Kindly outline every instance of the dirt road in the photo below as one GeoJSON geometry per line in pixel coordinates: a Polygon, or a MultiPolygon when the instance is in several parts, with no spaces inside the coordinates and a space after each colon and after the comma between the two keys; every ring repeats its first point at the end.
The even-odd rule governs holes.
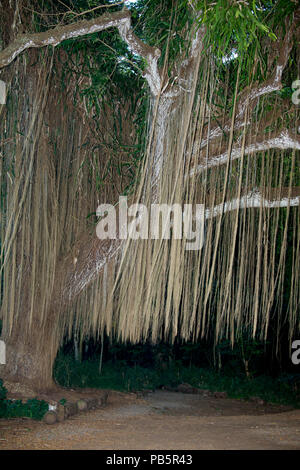
{"type": "Polygon", "coordinates": [[[0,449],[58,449],[133,450],[227,450],[244,449],[271,450],[284,449],[289,450],[300,449],[300,410],[293,410],[283,407],[221,398],[209,397],[164,391],[157,391],[142,398],[137,398],[135,394],[124,394],[111,391],[106,408],[78,414],[63,422],[51,425],[27,419],[0,420],[0,449]]]}

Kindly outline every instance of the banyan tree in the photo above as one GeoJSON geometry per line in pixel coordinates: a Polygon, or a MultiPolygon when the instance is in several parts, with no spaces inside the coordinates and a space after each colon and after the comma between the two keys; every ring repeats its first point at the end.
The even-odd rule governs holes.
{"type": "Polygon", "coordinates": [[[1,305],[2,337],[7,347],[6,364],[1,366],[0,375],[10,381],[22,382],[37,390],[52,387],[52,367],[64,337],[113,335],[122,340],[138,341],[179,338],[196,341],[213,334],[216,343],[222,338],[234,340],[242,332],[264,340],[271,326],[278,338],[283,327],[288,328],[290,340],[300,331],[299,296],[300,233],[299,228],[300,173],[299,82],[299,9],[296,1],[276,0],[236,0],[198,1],[156,0],[132,2],[1,0],[0,74],[2,94],[0,109],[1,247],[1,305]],[[99,239],[96,234],[96,208],[103,203],[118,205],[120,195],[128,195],[128,204],[204,205],[204,243],[200,250],[186,250],[186,238],[143,237],[139,224],[135,225],[136,239],[119,237],[120,226],[114,239],[99,239]]]}

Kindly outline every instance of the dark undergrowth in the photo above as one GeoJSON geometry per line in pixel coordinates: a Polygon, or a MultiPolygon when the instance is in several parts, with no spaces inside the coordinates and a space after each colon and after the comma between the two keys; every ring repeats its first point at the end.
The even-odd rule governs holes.
{"type": "Polygon", "coordinates": [[[243,399],[249,399],[253,397],[259,397],[268,403],[290,405],[296,408],[300,408],[300,374],[286,374],[275,378],[265,375],[260,375],[250,378],[241,372],[234,373],[234,371],[219,372],[211,368],[202,368],[194,366],[185,366],[179,361],[174,362],[167,366],[163,364],[156,367],[143,367],[138,365],[130,366],[125,361],[109,362],[103,365],[101,373],[99,373],[99,360],[93,359],[78,362],[70,355],[60,354],[56,361],[54,371],[54,378],[59,385],[66,387],[86,387],[124,391],[154,390],[165,387],[175,387],[183,383],[187,383],[194,387],[211,391],[225,391],[230,398],[243,399]]]}
{"type": "MultiPolygon", "coordinates": [[[[187,383],[196,388],[208,390],[212,392],[226,392],[229,398],[242,399],[248,400],[254,397],[262,399],[268,403],[293,406],[295,408],[300,408],[300,392],[299,388],[300,374],[286,374],[275,378],[265,375],[248,378],[238,371],[236,375],[232,371],[219,372],[211,368],[202,368],[194,366],[184,366],[178,360],[166,367],[164,363],[162,367],[143,367],[139,365],[130,366],[124,361],[114,363],[110,362],[103,365],[101,373],[99,373],[99,361],[95,359],[78,362],[70,355],[60,354],[57,358],[54,369],[54,377],[56,382],[63,387],[71,387],[108,389],[129,392],[147,390],[153,390],[166,387],[175,387],[183,383],[187,383]]],[[[0,418],[28,417],[40,421],[48,410],[48,405],[44,400],[31,399],[24,403],[20,400],[7,400],[7,392],[0,378],[0,418]]]]}

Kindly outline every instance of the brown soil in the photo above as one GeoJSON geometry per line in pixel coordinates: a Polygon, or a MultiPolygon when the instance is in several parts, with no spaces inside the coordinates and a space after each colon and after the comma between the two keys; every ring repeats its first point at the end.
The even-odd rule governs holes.
{"type": "MultiPolygon", "coordinates": [[[[0,420],[0,449],[48,449],[70,449],[121,450],[151,450],[256,449],[274,450],[279,449],[300,449],[300,411],[286,407],[209,396],[188,394],[161,390],[141,398],[136,395],[110,391],[107,406],[103,409],[93,410],[75,415],[65,421],[51,425],[29,419],[20,419],[0,420]]],[[[79,395],[74,391],[69,391],[69,398],[79,395]]]]}

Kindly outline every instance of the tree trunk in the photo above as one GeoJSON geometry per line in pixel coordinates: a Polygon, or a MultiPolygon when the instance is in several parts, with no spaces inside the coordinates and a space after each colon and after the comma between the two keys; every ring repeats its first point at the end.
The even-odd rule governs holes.
{"type": "MultiPolygon", "coordinates": [[[[120,247],[120,240],[99,240],[95,234],[83,236],[73,249],[58,265],[55,287],[52,295],[53,301],[49,310],[45,317],[46,319],[42,325],[38,313],[34,316],[30,327],[28,317],[29,309],[24,306],[24,313],[14,324],[10,335],[8,325],[4,322],[1,339],[6,343],[6,364],[0,367],[0,376],[9,382],[18,382],[28,385],[33,391],[45,391],[54,387],[53,376],[53,366],[63,334],[62,327],[62,318],[64,311],[82,290],[99,275],[105,264],[110,262],[118,252],[120,247]]],[[[23,305],[27,304],[25,297],[23,305]]]]}
{"type": "Polygon", "coordinates": [[[0,376],[9,384],[14,384],[18,383],[26,386],[34,392],[47,391],[53,389],[55,386],[52,375],[53,373],[53,367],[59,345],[51,331],[50,323],[47,330],[42,331],[37,322],[35,322],[35,327],[32,328],[30,333],[24,325],[25,321],[23,316],[14,327],[12,336],[4,332],[1,338],[5,341],[6,347],[6,364],[0,366],[0,376]]]}

